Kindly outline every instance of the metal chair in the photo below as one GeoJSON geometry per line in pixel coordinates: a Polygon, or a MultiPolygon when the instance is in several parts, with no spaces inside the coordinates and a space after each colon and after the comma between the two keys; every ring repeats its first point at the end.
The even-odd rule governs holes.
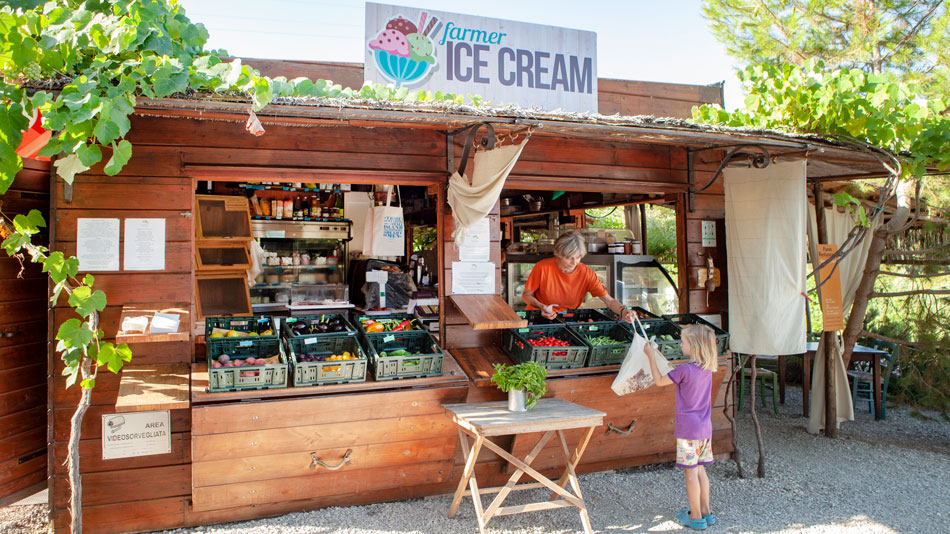
{"type": "MultiPolygon", "coordinates": [[[[778,401],[778,384],[777,373],[767,369],[759,368],[757,364],[757,369],[756,384],[758,388],[758,394],[761,399],[762,407],[766,407],[766,400],[764,390],[768,389],[772,398],[773,408],[776,415],[779,414],[778,401]]],[[[751,386],[751,380],[752,372],[751,368],[743,368],[740,374],[739,395],[739,399],[737,411],[741,411],[747,391],[746,380],[751,386]]],[[[756,356],[758,365],[759,357],[756,356]]]]}
{"type": "MultiPolygon", "coordinates": [[[[847,371],[848,378],[851,383],[853,404],[856,409],[859,402],[868,402],[869,412],[874,413],[873,373],[868,362],[855,362],[855,368],[847,371]]],[[[872,348],[883,350],[887,354],[881,358],[881,403],[881,418],[886,420],[886,395],[889,381],[900,345],[875,339],[871,343],[872,348]]]]}

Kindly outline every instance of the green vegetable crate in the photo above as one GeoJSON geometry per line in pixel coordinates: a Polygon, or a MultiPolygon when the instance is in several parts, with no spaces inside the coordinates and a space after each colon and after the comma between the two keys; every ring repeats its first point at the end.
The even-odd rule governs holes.
{"type": "Polygon", "coordinates": [[[442,376],[444,354],[427,331],[409,331],[407,332],[393,332],[382,335],[370,335],[365,338],[374,363],[374,376],[377,381],[386,380],[429,377],[442,376]]]}
{"type": "Polygon", "coordinates": [[[617,319],[613,318],[613,314],[608,310],[603,311],[595,309],[571,309],[558,314],[559,320],[568,325],[585,324],[593,324],[604,325],[618,323],[617,319]]]}
{"type": "Polygon", "coordinates": [[[395,332],[408,331],[426,331],[424,327],[415,315],[393,313],[395,314],[371,315],[361,315],[355,316],[355,323],[361,333],[370,337],[393,333],[393,328],[396,328],[401,323],[409,321],[408,325],[412,326],[412,330],[403,329],[395,332]],[[367,329],[363,322],[367,319],[384,324],[384,329],[379,331],[372,331],[367,329]]]}
{"type": "Polygon", "coordinates": [[[529,326],[548,326],[553,325],[558,326],[562,324],[561,321],[544,318],[541,314],[541,310],[523,310],[515,312],[517,315],[524,318],[528,321],[529,326]]]}
{"type": "Polygon", "coordinates": [[[643,332],[636,330],[648,339],[654,337],[660,352],[669,360],[674,360],[683,359],[680,335],[681,331],[680,327],[672,322],[665,319],[649,319],[639,321],[643,328],[643,332]]]}
{"type": "Polygon", "coordinates": [[[237,338],[223,339],[216,343],[207,345],[209,372],[209,392],[220,392],[284,388],[287,386],[288,372],[287,358],[278,339],[258,340],[248,340],[237,338]],[[273,363],[235,367],[224,367],[214,368],[213,363],[226,353],[229,361],[245,360],[249,357],[264,358],[279,356],[279,363],[273,363]]]}
{"type": "Polygon", "coordinates": [[[262,341],[273,341],[278,339],[278,330],[272,317],[268,316],[223,316],[219,317],[206,317],[205,322],[205,339],[208,346],[223,341],[230,341],[236,339],[262,341]],[[226,334],[219,337],[213,337],[215,329],[238,332],[238,336],[230,337],[226,334]],[[271,334],[265,335],[260,334],[269,330],[271,334]],[[255,335],[246,335],[253,332],[255,335]]]}
{"type": "Polygon", "coordinates": [[[729,341],[729,333],[702,318],[695,314],[669,314],[662,317],[678,325],[682,326],[692,324],[702,324],[708,326],[714,331],[717,342],[717,346],[718,354],[722,355],[728,353],[729,341]]]}
{"type": "Polygon", "coordinates": [[[504,330],[502,342],[504,348],[516,362],[534,361],[547,369],[570,369],[583,367],[588,353],[588,346],[565,326],[547,327],[532,326],[527,328],[504,330]],[[532,346],[528,341],[545,337],[553,337],[570,343],[566,346],[532,346]]]}
{"type": "Polygon", "coordinates": [[[291,337],[284,338],[287,345],[294,387],[361,382],[365,382],[368,362],[365,351],[359,342],[355,332],[291,337]],[[354,360],[304,361],[305,355],[311,354],[317,357],[327,357],[335,354],[339,355],[346,352],[359,357],[354,360]]]}
{"type": "Polygon", "coordinates": [[[289,339],[291,338],[332,337],[342,334],[356,335],[357,331],[355,327],[341,314],[323,314],[321,315],[290,317],[283,320],[283,326],[284,336],[289,339]],[[342,331],[311,332],[310,329],[303,330],[297,325],[312,324],[315,323],[333,323],[338,324],[342,327],[342,331]]]}
{"type": "Polygon", "coordinates": [[[622,363],[631,344],[633,337],[632,331],[617,323],[607,325],[599,324],[579,324],[568,327],[573,331],[589,346],[589,352],[585,367],[593,367],[609,365],[616,365],[622,363]]]}

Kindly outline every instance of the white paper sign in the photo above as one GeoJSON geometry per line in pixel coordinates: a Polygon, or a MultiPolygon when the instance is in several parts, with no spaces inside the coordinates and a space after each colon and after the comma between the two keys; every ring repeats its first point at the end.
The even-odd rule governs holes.
{"type": "Polygon", "coordinates": [[[464,245],[458,245],[459,256],[459,260],[463,262],[486,262],[490,261],[490,223],[489,218],[485,217],[470,227],[464,245]]]}
{"type": "Polygon", "coordinates": [[[574,112],[594,112],[598,111],[597,62],[597,37],[595,32],[445,12],[367,2],[365,9],[364,77],[366,81],[435,92],[478,95],[495,105],[516,104],[522,107],[537,107],[547,110],[559,109],[574,112]]]}
{"type": "Polygon", "coordinates": [[[119,271],[119,237],[120,227],[118,218],[78,218],[77,223],[77,257],[79,261],[79,270],[87,272],[94,271],[119,271]]]}
{"type": "Polygon", "coordinates": [[[452,294],[496,294],[495,279],[495,263],[491,262],[452,262],[452,294]]]}
{"type": "Polygon", "coordinates": [[[165,229],[166,223],[164,218],[152,218],[146,219],[130,218],[125,220],[124,263],[124,270],[165,270],[165,229]]]}
{"type": "Polygon", "coordinates": [[[170,411],[164,411],[140,412],[102,415],[102,459],[112,459],[171,453],[171,446],[170,411]]]}

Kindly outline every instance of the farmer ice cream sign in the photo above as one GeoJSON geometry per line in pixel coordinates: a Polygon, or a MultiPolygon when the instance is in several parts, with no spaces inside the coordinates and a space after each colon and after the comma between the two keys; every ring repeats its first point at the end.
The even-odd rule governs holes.
{"type": "Polygon", "coordinates": [[[514,104],[521,106],[580,112],[597,111],[596,35],[592,32],[382,4],[366,3],[365,79],[369,82],[448,93],[479,95],[495,105],[514,104]]]}

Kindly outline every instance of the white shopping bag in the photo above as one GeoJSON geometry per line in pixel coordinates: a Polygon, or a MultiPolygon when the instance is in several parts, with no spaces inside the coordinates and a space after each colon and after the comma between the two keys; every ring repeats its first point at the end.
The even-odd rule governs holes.
{"type": "Polygon", "coordinates": [[[391,189],[387,196],[386,205],[372,207],[368,210],[364,232],[363,255],[376,257],[385,256],[405,256],[405,230],[402,207],[393,207],[388,205],[392,195],[391,189]]]}
{"type": "MultiPolygon", "coordinates": [[[[638,319],[634,319],[640,328],[634,330],[633,340],[623,361],[617,376],[611,385],[611,389],[619,396],[642,390],[654,385],[654,383],[648,359],[650,355],[645,351],[646,345],[651,342],[638,333],[643,331],[638,319]]],[[[657,358],[655,361],[659,372],[664,375],[670,373],[671,367],[665,358],[657,358]]]]}

